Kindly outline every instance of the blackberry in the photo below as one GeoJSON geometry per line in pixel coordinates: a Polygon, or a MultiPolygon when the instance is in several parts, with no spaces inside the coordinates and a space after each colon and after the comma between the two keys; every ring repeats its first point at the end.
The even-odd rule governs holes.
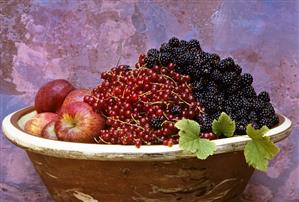
{"type": "Polygon", "coordinates": [[[240,98],[233,95],[229,97],[225,102],[225,104],[228,106],[230,106],[234,109],[232,110],[237,110],[242,108],[242,102],[240,98]]]}
{"type": "Polygon", "coordinates": [[[184,74],[189,75],[193,75],[195,72],[196,71],[194,67],[190,65],[189,66],[183,67],[182,72],[184,74]]]}
{"type": "Polygon", "coordinates": [[[213,123],[213,120],[217,120],[219,117],[221,113],[220,111],[214,113],[210,116],[212,120],[213,123]]]}
{"type": "Polygon", "coordinates": [[[195,91],[199,91],[201,89],[202,85],[200,81],[196,80],[192,82],[192,87],[195,91]]]}
{"type": "Polygon", "coordinates": [[[161,128],[164,120],[164,118],[160,116],[158,117],[153,117],[150,121],[150,126],[155,129],[157,129],[161,128]]]}
{"type": "Polygon", "coordinates": [[[279,119],[277,115],[274,115],[270,120],[271,125],[268,127],[272,127],[279,123],[279,119]]]}
{"type": "Polygon", "coordinates": [[[188,46],[188,42],[184,40],[181,40],[180,43],[180,47],[182,47],[187,48],[188,46]]]}
{"type": "Polygon", "coordinates": [[[233,110],[231,106],[227,105],[224,104],[224,108],[223,106],[225,112],[230,116],[231,116],[232,119],[232,116],[230,115],[234,114],[233,110]]]}
{"type": "Polygon", "coordinates": [[[194,98],[196,98],[196,100],[202,104],[203,103],[205,99],[204,98],[204,94],[202,92],[198,91],[193,93],[194,98]]]}
{"type": "Polygon", "coordinates": [[[219,65],[219,69],[222,71],[227,71],[231,69],[234,65],[234,62],[232,58],[228,57],[229,58],[226,58],[220,61],[219,65]]]}
{"type": "Polygon", "coordinates": [[[205,107],[205,111],[209,113],[212,113],[217,111],[217,104],[214,102],[205,102],[204,107],[205,107]]]}
{"type": "Polygon", "coordinates": [[[246,86],[246,87],[242,89],[242,95],[247,98],[252,98],[256,97],[256,93],[253,87],[251,86],[246,86]]]}
{"type": "Polygon", "coordinates": [[[192,64],[192,63],[194,59],[194,58],[193,54],[191,54],[187,52],[183,54],[177,56],[177,61],[175,62],[179,65],[183,65],[186,66],[190,64],[192,64]]]}
{"type": "Polygon", "coordinates": [[[160,61],[162,66],[167,66],[170,62],[171,64],[171,55],[168,53],[161,53],[160,57],[160,61]]]}
{"type": "Polygon", "coordinates": [[[234,60],[230,57],[226,58],[223,60],[223,61],[227,67],[231,67],[235,65],[234,60]]]}
{"type": "Polygon", "coordinates": [[[240,75],[242,72],[242,68],[237,64],[235,64],[234,68],[233,66],[233,71],[238,75],[240,75]]]}
{"type": "Polygon", "coordinates": [[[254,110],[258,112],[262,110],[264,106],[264,102],[259,100],[255,100],[253,104],[253,106],[254,110]]]}
{"type": "Polygon", "coordinates": [[[212,70],[212,67],[207,64],[206,64],[201,67],[201,71],[203,74],[204,75],[210,75],[212,70]]]}
{"type": "Polygon", "coordinates": [[[237,83],[239,82],[233,81],[228,88],[226,88],[225,92],[229,95],[233,95],[234,94],[240,89],[240,85],[237,83]]]}
{"type": "Polygon", "coordinates": [[[261,127],[265,125],[268,127],[271,125],[271,119],[267,118],[261,118],[259,121],[259,126],[261,127]]]}
{"type": "Polygon", "coordinates": [[[182,57],[186,52],[181,48],[175,48],[173,52],[172,57],[175,59],[176,65],[178,61],[176,61],[180,59],[180,57],[182,57]]]}
{"type": "Polygon", "coordinates": [[[217,95],[215,95],[215,102],[217,102],[217,104],[220,108],[221,106],[221,110],[224,103],[224,99],[225,100],[223,96],[219,94],[217,95]]]}
{"type": "Polygon", "coordinates": [[[201,68],[201,63],[200,59],[195,58],[192,65],[196,68],[199,69],[201,68]]]}
{"type": "Polygon", "coordinates": [[[240,121],[236,123],[236,134],[239,135],[245,135],[246,133],[246,127],[248,122],[247,121],[243,119],[243,120],[240,121]]]}
{"type": "Polygon", "coordinates": [[[255,111],[251,111],[248,117],[248,119],[252,122],[256,122],[258,120],[258,116],[256,112],[255,111]]]}
{"type": "Polygon", "coordinates": [[[175,68],[175,70],[177,73],[184,74],[185,70],[185,68],[181,66],[176,65],[175,68]]]}
{"type": "Polygon", "coordinates": [[[222,79],[221,80],[222,84],[226,87],[228,87],[231,83],[232,85],[232,83],[234,79],[235,74],[232,72],[225,72],[223,75],[222,79]]]}
{"type": "Polygon", "coordinates": [[[208,63],[210,56],[210,54],[206,52],[201,52],[199,59],[199,60],[202,66],[203,65],[205,64],[208,63]]]}
{"type": "Polygon", "coordinates": [[[187,45],[189,50],[194,50],[201,51],[201,49],[200,44],[198,40],[193,39],[189,41],[188,44],[189,45],[187,45]]]}
{"type": "Polygon", "coordinates": [[[158,62],[156,58],[152,57],[146,57],[145,60],[145,62],[148,68],[152,68],[153,66],[157,65],[158,62]]]}
{"type": "Polygon", "coordinates": [[[170,46],[168,43],[163,43],[160,48],[160,52],[164,52],[171,53],[173,52],[173,48],[171,47],[170,46]]]}
{"type": "Polygon", "coordinates": [[[270,98],[269,94],[265,91],[263,91],[259,93],[258,98],[259,99],[265,102],[270,102],[270,98]]]}
{"type": "Polygon", "coordinates": [[[192,78],[199,79],[203,78],[203,74],[200,68],[196,68],[193,75],[191,75],[192,78]]]}
{"type": "Polygon", "coordinates": [[[275,111],[273,107],[270,103],[264,103],[264,107],[260,112],[259,110],[259,115],[262,117],[272,117],[275,113],[275,111]]]}
{"type": "Polygon", "coordinates": [[[211,78],[215,81],[220,81],[222,77],[222,74],[218,69],[214,69],[211,74],[211,78]]]}
{"type": "Polygon", "coordinates": [[[247,73],[246,73],[242,75],[241,80],[242,84],[245,86],[250,86],[252,84],[253,80],[253,78],[251,74],[247,73]]]}
{"type": "Polygon", "coordinates": [[[199,83],[200,81],[201,85],[206,86],[209,84],[209,79],[205,78],[206,77],[201,77],[199,80],[199,83]]]}
{"type": "Polygon", "coordinates": [[[177,39],[179,38],[173,37],[169,40],[168,44],[172,47],[178,47],[180,45],[180,41],[177,39]]]}
{"type": "Polygon", "coordinates": [[[251,103],[247,100],[249,99],[243,98],[242,99],[242,108],[246,110],[246,111],[250,111],[252,107],[251,103]]]}
{"type": "Polygon", "coordinates": [[[256,121],[252,122],[252,125],[254,129],[260,129],[262,127],[257,123],[259,122],[256,121]]]}
{"type": "Polygon", "coordinates": [[[208,132],[212,131],[212,124],[213,120],[210,116],[206,115],[203,119],[203,123],[201,125],[201,132],[208,132]]]}
{"type": "Polygon", "coordinates": [[[232,120],[233,120],[237,121],[238,119],[238,114],[237,116],[236,112],[233,111],[231,114],[229,114],[232,120]]]}
{"type": "Polygon", "coordinates": [[[210,81],[207,87],[207,91],[214,95],[215,94],[219,93],[218,92],[218,89],[216,84],[215,83],[211,81],[211,83],[210,81]]]}
{"type": "Polygon", "coordinates": [[[181,106],[179,105],[175,105],[171,107],[173,108],[170,109],[170,112],[174,115],[180,115],[182,111],[181,106]]]}
{"type": "Polygon", "coordinates": [[[247,118],[248,113],[245,109],[241,108],[243,109],[240,109],[236,111],[236,115],[238,120],[245,119],[247,118]]]}
{"type": "Polygon", "coordinates": [[[189,53],[187,59],[188,57],[188,63],[192,65],[193,65],[194,62],[196,58],[196,55],[194,53],[190,52],[189,53]]]}
{"type": "Polygon", "coordinates": [[[209,115],[205,114],[201,115],[199,115],[199,116],[195,118],[195,122],[196,121],[201,125],[205,124],[206,123],[211,124],[213,120],[209,115]]]}
{"type": "Polygon", "coordinates": [[[201,127],[201,132],[208,132],[212,131],[212,124],[204,123],[201,127]]]}
{"type": "Polygon", "coordinates": [[[211,64],[214,68],[215,67],[219,64],[220,60],[220,59],[219,55],[215,54],[210,54],[209,56],[209,60],[210,66],[211,64]]]}
{"type": "Polygon", "coordinates": [[[159,51],[156,49],[149,49],[147,53],[147,56],[150,57],[158,58],[159,56],[159,51]]]}

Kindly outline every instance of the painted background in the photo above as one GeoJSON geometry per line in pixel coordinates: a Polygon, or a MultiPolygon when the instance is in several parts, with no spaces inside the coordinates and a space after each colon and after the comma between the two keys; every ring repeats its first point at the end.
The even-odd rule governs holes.
{"type": "MultiPolygon", "coordinates": [[[[185,1],[180,0],[174,1],[145,1],[90,0],[86,1],[72,0],[24,0],[20,1],[0,0],[0,120],[9,113],[33,103],[34,96],[40,86],[46,82],[58,78],[64,78],[69,80],[79,87],[94,87],[99,81],[99,73],[115,65],[120,55],[122,63],[135,64],[138,54],[151,47],[156,47],[174,35],[184,39],[198,38],[204,50],[219,53],[222,57],[231,56],[243,67],[243,72],[253,73],[255,79],[254,84],[258,92],[262,89],[270,91],[273,104],[293,121],[294,128],[290,137],[279,144],[282,152],[273,160],[267,173],[256,172],[242,197],[242,201],[288,201],[299,202],[299,63],[299,0],[279,1],[243,1],[229,0],[197,1],[193,0],[185,1]]],[[[24,152],[7,141],[1,133],[0,156],[0,201],[52,201],[24,152]]]]}

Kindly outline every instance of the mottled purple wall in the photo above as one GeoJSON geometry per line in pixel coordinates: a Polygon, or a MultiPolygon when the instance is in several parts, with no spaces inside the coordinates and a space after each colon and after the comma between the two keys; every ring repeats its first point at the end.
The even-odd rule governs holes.
{"type": "MultiPolygon", "coordinates": [[[[244,71],[252,73],[255,79],[254,85],[259,91],[263,89],[268,90],[271,94],[273,104],[293,121],[294,128],[290,137],[279,144],[282,152],[273,160],[267,173],[256,172],[242,197],[244,201],[299,201],[299,77],[299,0],[279,1],[263,1],[209,0],[170,1],[128,0],[124,1],[108,0],[81,1],[77,0],[62,1],[54,0],[23,0],[18,1],[0,0],[0,111],[0,120],[9,113],[28,105],[32,104],[35,94],[39,86],[52,79],[63,78],[70,80],[79,87],[91,87],[99,82],[98,73],[116,64],[121,55],[121,62],[132,64],[136,61],[138,54],[151,47],[156,47],[162,42],[174,35],[186,39],[199,38],[203,48],[208,51],[219,53],[222,57],[231,56],[243,67],[244,71]]],[[[7,141],[1,133],[0,156],[1,161],[0,188],[0,201],[51,201],[45,188],[38,177],[24,152],[7,141]]]]}

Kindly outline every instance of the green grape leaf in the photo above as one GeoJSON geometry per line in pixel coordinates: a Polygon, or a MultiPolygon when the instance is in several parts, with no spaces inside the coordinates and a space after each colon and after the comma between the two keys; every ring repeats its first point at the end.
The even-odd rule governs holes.
{"type": "Polygon", "coordinates": [[[196,154],[197,158],[204,160],[205,159],[210,155],[212,155],[216,149],[216,144],[206,139],[203,139],[199,138],[200,131],[200,127],[198,123],[192,120],[184,119],[182,119],[175,124],[175,127],[179,129],[179,145],[183,150],[194,153],[196,154]]]}
{"type": "Polygon", "coordinates": [[[254,129],[252,125],[250,123],[246,128],[246,132],[247,134],[252,140],[245,145],[244,152],[245,158],[247,163],[254,168],[265,172],[268,168],[268,164],[269,160],[270,160],[279,153],[280,149],[272,142],[268,136],[265,136],[266,132],[269,131],[268,127],[264,126],[260,129],[254,129]]]}
{"type": "Polygon", "coordinates": [[[221,136],[223,135],[226,137],[232,137],[234,134],[236,127],[235,121],[234,121],[224,112],[222,112],[218,119],[219,120],[213,120],[212,124],[212,128],[213,134],[214,132],[217,136],[221,136]]]}

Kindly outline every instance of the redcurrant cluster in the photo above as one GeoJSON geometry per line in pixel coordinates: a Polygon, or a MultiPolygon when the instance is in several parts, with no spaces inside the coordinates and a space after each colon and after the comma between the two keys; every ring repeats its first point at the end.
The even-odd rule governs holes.
{"type": "Polygon", "coordinates": [[[190,76],[186,75],[182,75],[174,71],[174,65],[170,63],[167,67],[155,66],[151,69],[143,67],[145,57],[141,55],[135,69],[130,69],[129,66],[121,65],[101,74],[103,82],[94,89],[91,96],[86,96],[83,100],[87,103],[96,111],[106,117],[106,122],[107,128],[101,131],[97,139],[99,143],[133,145],[140,147],[141,145],[162,144],[170,146],[174,144],[178,143],[178,132],[174,125],[175,122],[183,118],[193,119],[203,114],[203,109],[200,103],[196,101],[192,94],[192,90],[190,82],[190,76]]]}

